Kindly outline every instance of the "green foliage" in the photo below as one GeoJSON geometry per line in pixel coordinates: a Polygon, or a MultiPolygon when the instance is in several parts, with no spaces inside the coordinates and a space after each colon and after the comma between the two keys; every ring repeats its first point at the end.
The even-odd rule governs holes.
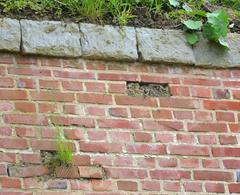
{"type": "Polygon", "coordinates": [[[188,43],[193,45],[197,43],[199,39],[197,34],[196,31],[199,30],[203,29],[203,36],[209,40],[218,43],[224,47],[228,47],[227,43],[225,40],[226,37],[228,32],[228,26],[229,24],[228,17],[224,10],[219,10],[211,13],[207,13],[207,20],[204,24],[203,26],[202,21],[195,21],[191,20],[183,21],[183,23],[185,26],[187,32],[186,37],[188,43]]]}
{"type": "Polygon", "coordinates": [[[56,156],[57,160],[61,163],[59,164],[67,165],[71,164],[73,160],[73,151],[71,146],[64,137],[62,128],[58,127],[58,134],[57,151],[56,156]]]}

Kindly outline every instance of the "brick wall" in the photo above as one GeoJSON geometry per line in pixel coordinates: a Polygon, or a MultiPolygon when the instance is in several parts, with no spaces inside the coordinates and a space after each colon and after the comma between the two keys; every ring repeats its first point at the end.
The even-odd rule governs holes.
{"type": "Polygon", "coordinates": [[[150,65],[134,63],[116,63],[80,60],[26,57],[3,54],[0,57],[0,189],[0,195],[61,195],[82,194],[86,195],[165,194],[218,194],[240,193],[240,183],[237,183],[237,171],[240,167],[240,124],[240,70],[234,69],[224,70],[204,69],[184,66],[150,65]],[[54,151],[56,147],[57,129],[58,125],[64,126],[64,133],[71,143],[75,151],[74,164],[79,169],[81,174],[74,178],[52,178],[41,180],[41,176],[47,174],[48,168],[41,163],[41,151],[54,151]],[[133,81],[168,84],[172,96],[167,98],[153,98],[131,97],[127,95],[126,81],[133,81]]]}

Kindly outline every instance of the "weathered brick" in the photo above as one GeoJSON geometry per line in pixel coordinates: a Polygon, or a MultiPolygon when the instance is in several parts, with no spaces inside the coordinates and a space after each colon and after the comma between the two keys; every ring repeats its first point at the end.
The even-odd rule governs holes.
{"type": "Polygon", "coordinates": [[[156,107],[158,106],[157,101],[157,99],[153,98],[149,98],[147,99],[140,97],[121,96],[115,96],[115,101],[117,105],[137,105],[141,106],[156,107]]]}
{"type": "Polygon", "coordinates": [[[14,124],[18,124],[33,125],[38,125],[43,126],[48,125],[48,121],[46,117],[41,115],[33,115],[27,114],[29,115],[24,114],[26,115],[20,114],[6,114],[5,116],[4,114],[4,119],[6,123],[14,124]]]}
{"type": "Polygon", "coordinates": [[[30,165],[28,166],[10,166],[8,167],[9,175],[12,177],[21,177],[19,178],[33,177],[40,176],[48,174],[48,168],[46,166],[40,165],[30,165]]]}
{"type": "Polygon", "coordinates": [[[209,151],[208,147],[202,146],[185,145],[170,145],[169,148],[170,154],[178,155],[191,156],[209,156],[209,151]]]}
{"type": "Polygon", "coordinates": [[[117,181],[117,185],[119,190],[128,191],[136,191],[138,190],[138,186],[137,182],[131,181],[117,181]]]}
{"type": "Polygon", "coordinates": [[[196,171],[192,172],[194,173],[194,179],[199,180],[206,180],[210,181],[208,180],[215,181],[232,181],[233,179],[233,174],[229,172],[219,171],[211,171],[205,170],[207,171],[196,171]]]}
{"type": "Polygon", "coordinates": [[[26,91],[18,90],[8,90],[0,89],[0,100],[27,100],[27,93],[26,91]]]}
{"type": "Polygon", "coordinates": [[[190,179],[190,173],[189,171],[185,171],[169,170],[152,170],[149,172],[152,179],[169,180],[177,180],[186,179],[190,179]]]}
{"type": "Polygon", "coordinates": [[[205,188],[207,192],[216,193],[223,193],[225,192],[224,185],[223,183],[206,183],[205,186],[205,188]]]}
{"type": "Polygon", "coordinates": [[[104,176],[104,172],[103,168],[99,167],[89,166],[80,166],[78,167],[79,171],[80,178],[98,179],[102,179],[104,176]]]}

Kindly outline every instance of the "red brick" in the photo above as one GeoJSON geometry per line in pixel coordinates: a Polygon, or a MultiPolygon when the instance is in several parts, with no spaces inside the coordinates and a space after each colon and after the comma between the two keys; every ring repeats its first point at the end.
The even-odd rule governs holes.
{"type": "Polygon", "coordinates": [[[36,57],[22,56],[19,55],[15,57],[16,63],[18,65],[37,65],[37,59],[36,57]]]}
{"type": "Polygon", "coordinates": [[[30,128],[26,127],[16,127],[15,129],[17,136],[22,137],[29,137],[29,138],[33,137],[37,137],[39,133],[40,132],[37,132],[36,128],[28,127],[30,128]]]}
{"type": "Polygon", "coordinates": [[[79,105],[63,105],[63,112],[67,114],[80,115],[84,115],[84,110],[83,106],[79,105]]]}
{"type": "Polygon", "coordinates": [[[99,104],[105,104],[109,105],[113,104],[112,100],[112,96],[111,95],[95,94],[78,94],[78,101],[81,103],[99,104]]]}
{"type": "Polygon", "coordinates": [[[173,113],[175,118],[181,120],[188,119],[192,120],[193,118],[193,116],[192,111],[174,111],[173,113]]]}
{"type": "Polygon", "coordinates": [[[55,66],[60,67],[62,63],[62,60],[57,58],[46,58],[48,59],[45,58],[43,59],[41,59],[41,66],[55,66]]]}
{"type": "Polygon", "coordinates": [[[82,59],[76,58],[69,58],[67,59],[62,59],[64,69],[65,68],[71,68],[80,69],[84,69],[84,65],[85,63],[82,59]]]}
{"type": "Polygon", "coordinates": [[[230,111],[228,110],[239,111],[240,109],[240,102],[234,101],[236,102],[232,101],[218,101],[208,100],[204,100],[203,103],[204,108],[210,110],[225,110],[230,111]]]}
{"type": "Polygon", "coordinates": [[[7,170],[7,168],[5,164],[0,164],[0,176],[4,175],[8,175],[7,170]]]}
{"type": "Polygon", "coordinates": [[[134,108],[130,108],[131,116],[133,118],[149,118],[151,117],[150,112],[148,109],[134,108]]]}
{"type": "MultiPolygon", "coordinates": [[[[79,179],[80,177],[79,173],[78,168],[77,166],[58,166],[54,169],[54,173],[57,179],[58,178],[64,179],[62,178],[69,179],[79,179]]],[[[65,183],[59,183],[59,180],[50,180],[51,183],[49,184],[48,182],[48,189],[66,189],[67,187],[66,181],[60,181],[65,183]]]]}
{"type": "Polygon", "coordinates": [[[211,79],[195,78],[184,78],[183,80],[183,84],[192,85],[197,85],[212,86],[220,86],[221,83],[219,83],[221,82],[215,79],[211,79]]]}
{"type": "Polygon", "coordinates": [[[1,89],[0,92],[0,100],[27,100],[27,95],[26,91],[16,90],[7,90],[1,89]]]}
{"type": "Polygon", "coordinates": [[[74,126],[78,126],[88,128],[95,127],[95,123],[93,119],[92,118],[74,117],[68,117],[56,116],[52,116],[51,119],[52,123],[56,125],[74,126]]]}
{"type": "Polygon", "coordinates": [[[229,127],[232,132],[236,133],[240,132],[240,124],[229,124],[229,127]]]}
{"type": "Polygon", "coordinates": [[[202,162],[204,168],[220,168],[220,164],[218,160],[216,159],[203,159],[202,162]]]}
{"type": "Polygon", "coordinates": [[[142,189],[148,191],[160,191],[160,183],[156,181],[143,181],[142,184],[142,189]]]}
{"type": "Polygon", "coordinates": [[[166,154],[166,147],[163,145],[144,144],[130,144],[126,146],[127,150],[129,153],[144,154],[160,154],[158,155],[166,154]]]}
{"type": "Polygon", "coordinates": [[[51,71],[49,70],[43,69],[33,68],[27,67],[29,68],[19,68],[12,67],[8,68],[8,70],[9,75],[10,74],[17,75],[24,75],[35,76],[39,76],[50,77],[51,75],[51,71]]]}
{"type": "Polygon", "coordinates": [[[150,175],[152,179],[169,180],[177,180],[186,179],[190,179],[191,175],[189,171],[185,171],[169,170],[150,170],[150,175]]]}
{"type": "Polygon", "coordinates": [[[0,135],[9,136],[12,134],[12,128],[8,127],[0,127],[0,135]]]}
{"type": "Polygon", "coordinates": [[[21,180],[19,179],[4,177],[2,178],[0,178],[0,184],[2,188],[13,188],[20,189],[21,187],[21,180]]]}
{"type": "Polygon", "coordinates": [[[112,158],[103,154],[104,155],[99,156],[101,155],[96,156],[92,156],[91,159],[92,159],[92,163],[93,165],[97,165],[100,166],[98,165],[105,166],[112,166],[112,158]]]}
{"type": "Polygon", "coordinates": [[[122,179],[144,179],[148,177],[147,175],[147,171],[143,169],[136,169],[130,168],[132,169],[124,168],[106,168],[107,176],[112,178],[119,179],[119,178],[122,179]]]}
{"type": "Polygon", "coordinates": [[[228,87],[239,88],[240,86],[240,82],[238,81],[223,81],[223,83],[224,87],[228,87]]]}
{"type": "Polygon", "coordinates": [[[101,181],[99,180],[91,180],[92,187],[94,191],[112,191],[113,189],[113,185],[112,181],[108,180],[101,181]]]}
{"type": "Polygon", "coordinates": [[[37,115],[31,115],[15,114],[6,114],[5,116],[4,114],[4,119],[6,123],[14,124],[18,124],[33,125],[39,125],[44,126],[48,125],[48,121],[46,117],[45,116],[37,115]]]}
{"type": "Polygon", "coordinates": [[[133,158],[128,156],[116,156],[114,161],[114,165],[116,166],[127,167],[131,167],[133,164],[133,158]]]}
{"type": "Polygon", "coordinates": [[[158,119],[172,119],[172,114],[170,110],[154,110],[153,112],[152,110],[153,118],[158,119]]]}
{"type": "Polygon", "coordinates": [[[138,167],[141,168],[155,168],[156,166],[156,161],[154,157],[143,157],[141,158],[142,157],[136,159],[138,167]]]}
{"type": "Polygon", "coordinates": [[[83,166],[90,165],[91,163],[91,161],[90,156],[86,155],[75,155],[77,156],[73,156],[73,163],[74,165],[83,166]]]}
{"type": "Polygon", "coordinates": [[[89,142],[91,143],[80,142],[80,151],[85,152],[92,152],[109,153],[113,153],[120,152],[121,154],[122,150],[122,144],[110,143],[109,143],[103,142],[105,143],[99,142],[89,142]]]}
{"type": "Polygon", "coordinates": [[[118,190],[129,191],[136,191],[138,190],[138,186],[137,182],[129,181],[117,181],[118,190]]]}
{"type": "Polygon", "coordinates": [[[211,121],[212,123],[213,119],[213,114],[210,112],[201,111],[198,111],[194,112],[196,122],[197,121],[203,121],[204,122],[209,121],[210,122],[211,121]]]}
{"type": "Polygon", "coordinates": [[[27,141],[25,139],[19,138],[13,138],[9,139],[11,138],[8,139],[4,138],[0,138],[0,148],[13,149],[27,149],[28,147],[27,141]]]}
{"type": "Polygon", "coordinates": [[[59,89],[59,82],[55,80],[39,80],[39,85],[41,89],[59,89]]]}
{"type": "Polygon", "coordinates": [[[219,121],[234,122],[235,122],[234,113],[226,112],[216,112],[216,120],[219,121]]]}
{"type": "Polygon", "coordinates": [[[237,137],[236,136],[226,135],[221,135],[220,134],[219,139],[220,144],[225,145],[231,145],[238,144],[237,137]]]}
{"type": "Polygon", "coordinates": [[[227,125],[223,123],[189,123],[188,126],[188,131],[193,132],[227,132],[227,125]]]}
{"type": "Polygon", "coordinates": [[[83,181],[79,180],[72,180],[70,181],[71,189],[72,190],[79,190],[90,191],[91,188],[90,181],[86,180],[81,180],[83,181]]]}
{"type": "Polygon", "coordinates": [[[7,54],[1,54],[0,57],[0,64],[13,64],[13,60],[15,58],[11,55],[7,54]]]}
{"type": "Polygon", "coordinates": [[[83,140],[84,138],[84,131],[83,131],[79,129],[66,129],[64,130],[64,134],[68,139],[79,140],[83,140]]]}
{"type": "Polygon", "coordinates": [[[83,84],[82,82],[74,81],[62,81],[62,86],[64,90],[77,91],[83,91],[83,84]]]}
{"type": "Polygon", "coordinates": [[[193,173],[194,175],[194,179],[197,180],[206,180],[210,181],[208,180],[215,181],[232,181],[233,179],[233,174],[229,172],[219,171],[195,171],[193,173]]]}
{"type": "Polygon", "coordinates": [[[176,167],[177,165],[177,159],[173,158],[160,158],[159,161],[159,166],[162,167],[176,167]]]}
{"type": "Polygon", "coordinates": [[[191,94],[193,97],[206,98],[210,98],[211,96],[211,90],[207,87],[191,87],[190,90],[191,94]]]}
{"type": "Polygon", "coordinates": [[[121,96],[115,96],[115,101],[117,105],[137,105],[141,106],[156,107],[158,106],[157,101],[157,99],[153,98],[149,98],[147,99],[140,97],[121,96]]]}
{"type": "Polygon", "coordinates": [[[9,175],[12,177],[18,177],[22,178],[33,177],[40,176],[48,174],[48,168],[44,166],[40,165],[30,165],[26,166],[26,165],[24,166],[16,166],[10,167],[8,168],[9,172],[9,175]]]}
{"type": "Polygon", "coordinates": [[[120,132],[109,132],[109,135],[112,142],[129,142],[130,140],[130,132],[122,132],[118,131],[120,132]]]}
{"type": "Polygon", "coordinates": [[[134,140],[137,142],[151,142],[152,140],[152,135],[149,133],[140,132],[136,132],[135,134],[134,132],[134,140]]]}
{"type": "Polygon", "coordinates": [[[77,70],[67,71],[61,71],[55,70],[57,71],[53,71],[54,76],[57,77],[65,78],[80,79],[95,79],[96,77],[94,73],[83,72],[75,71],[77,70]]]}
{"type": "Polygon", "coordinates": [[[213,97],[216,99],[230,99],[231,96],[229,90],[227,89],[213,89],[213,97]]]}
{"type": "Polygon", "coordinates": [[[225,192],[224,185],[225,184],[219,183],[206,183],[205,186],[205,188],[207,192],[216,193],[224,193],[225,192]]]}
{"type": "Polygon", "coordinates": [[[37,178],[24,178],[23,181],[23,189],[39,189],[43,188],[43,182],[39,181],[39,179],[37,178]]]}
{"type": "Polygon", "coordinates": [[[142,82],[155,83],[159,83],[164,84],[168,83],[173,84],[179,84],[180,82],[179,78],[169,77],[160,76],[146,75],[141,75],[141,80],[142,82]]]}
{"type": "Polygon", "coordinates": [[[41,164],[41,158],[40,154],[36,153],[33,154],[29,153],[24,153],[20,155],[21,159],[22,162],[26,163],[37,164],[41,164]]]}
{"type": "Polygon", "coordinates": [[[86,64],[86,69],[89,70],[105,70],[106,69],[106,65],[105,65],[100,62],[95,62],[97,61],[93,62],[92,61],[90,62],[87,61],[86,64]]]}
{"type": "Polygon", "coordinates": [[[89,140],[99,140],[97,141],[103,140],[107,141],[107,133],[104,131],[95,130],[93,131],[89,131],[87,132],[89,140]]]}
{"type": "Polygon", "coordinates": [[[184,143],[193,143],[194,141],[194,136],[193,135],[183,134],[178,134],[176,135],[177,141],[177,142],[184,143]]]}
{"type": "Polygon", "coordinates": [[[80,178],[98,179],[102,179],[104,176],[104,172],[102,168],[101,167],[87,166],[80,166],[78,167],[79,171],[80,178]]]}
{"type": "Polygon", "coordinates": [[[202,146],[185,145],[173,145],[169,146],[169,148],[170,154],[178,155],[191,156],[209,156],[209,151],[208,147],[202,146]]]}
{"type": "Polygon", "coordinates": [[[42,113],[55,113],[59,110],[58,109],[57,105],[53,103],[54,104],[46,103],[40,103],[38,104],[39,110],[39,112],[42,113]]]}
{"type": "Polygon", "coordinates": [[[32,92],[30,93],[31,97],[32,100],[43,101],[52,101],[57,102],[55,101],[64,102],[70,102],[74,101],[74,94],[70,93],[66,93],[56,92],[50,91],[52,92],[32,92]]]}
{"type": "Polygon", "coordinates": [[[171,95],[176,96],[189,96],[190,95],[189,90],[189,88],[188,87],[176,86],[170,86],[170,91],[171,95]]]}
{"type": "Polygon", "coordinates": [[[2,162],[15,163],[16,161],[16,154],[15,153],[1,152],[0,153],[0,162],[2,162]]]}
{"type": "Polygon", "coordinates": [[[0,102],[0,112],[5,111],[12,111],[14,108],[14,104],[9,102],[0,102]]]}
{"type": "Polygon", "coordinates": [[[232,90],[233,98],[236,99],[240,99],[240,90],[232,90]]]}
{"type": "Polygon", "coordinates": [[[184,159],[180,159],[180,166],[183,168],[192,168],[190,169],[194,168],[198,168],[199,167],[199,163],[198,159],[186,158],[182,158],[184,159]]]}
{"type": "Polygon", "coordinates": [[[47,150],[52,151],[56,150],[57,143],[56,141],[40,140],[33,140],[32,139],[31,144],[33,151],[36,150],[47,150]]]}
{"type": "Polygon", "coordinates": [[[161,99],[160,102],[160,106],[163,107],[175,108],[192,109],[197,109],[201,106],[200,105],[198,100],[186,99],[177,99],[169,98],[167,99],[161,99]]]}
{"type": "Polygon", "coordinates": [[[37,85],[36,80],[32,79],[23,78],[19,78],[16,82],[16,87],[19,88],[34,89],[38,88],[37,87],[37,85]]]}
{"type": "Polygon", "coordinates": [[[99,119],[98,122],[99,127],[102,128],[114,128],[131,129],[139,129],[140,127],[140,125],[138,121],[132,121],[121,119],[99,119]]]}
{"type": "Polygon", "coordinates": [[[231,183],[233,184],[228,184],[228,188],[230,193],[240,193],[240,184],[238,183],[231,183]]]}
{"type": "Polygon", "coordinates": [[[184,183],[184,186],[185,192],[202,192],[202,184],[201,183],[191,182],[186,182],[188,183],[184,183]]]}
{"type": "Polygon", "coordinates": [[[86,113],[91,116],[93,115],[94,116],[105,116],[105,108],[101,108],[97,106],[95,107],[86,107],[85,110],[86,113]]]}
{"type": "Polygon", "coordinates": [[[125,83],[123,84],[119,84],[109,83],[108,86],[108,92],[111,93],[122,94],[126,94],[127,90],[126,84],[125,83]]]}
{"type": "Polygon", "coordinates": [[[21,112],[27,112],[25,113],[30,112],[36,112],[35,104],[34,103],[26,102],[15,102],[15,106],[16,110],[20,111],[21,112]]]}
{"type": "Polygon", "coordinates": [[[156,139],[157,142],[168,143],[170,143],[174,141],[174,136],[171,134],[159,133],[155,135],[156,139]]]}
{"type": "Polygon", "coordinates": [[[231,159],[229,160],[223,160],[224,167],[228,169],[240,169],[240,160],[235,159],[231,159]]]}
{"type": "Polygon", "coordinates": [[[86,82],[85,85],[87,93],[88,92],[100,92],[105,93],[106,91],[105,83],[90,82],[86,82]]]}
{"type": "Polygon", "coordinates": [[[177,192],[181,191],[180,183],[178,182],[164,182],[163,189],[166,191],[177,192]]]}
{"type": "Polygon", "coordinates": [[[13,79],[5,77],[1,77],[3,78],[0,78],[0,87],[3,88],[12,88],[14,83],[13,80],[13,79]]]}
{"type": "Polygon", "coordinates": [[[200,144],[212,145],[217,144],[217,139],[216,135],[199,135],[198,138],[198,140],[200,144]]]}
{"type": "Polygon", "coordinates": [[[98,73],[98,79],[101,80],[117,81],[137,81],[137,75],[135,74],[121,74],[117,73],[119,74],[109,73],[98,73]]]}
{"type": "Polygon", "coordinates": [[[115,107],[117,108],[109,108],[109,114],[112,116],[116,117],[120,117],[127,118],[128,117],[128,113],[126,108],[121,108],[115,107]]]}
{"type": "Polygon", "coordinates": [[[151,121],[145,120],[143,123],[144,129],[151,130],[157,130],[174,131],[179,131],[183,129],[183,124],[182,122],[168,121],[151,121]]]}
{"type": "Polygon", "coordinates": [[[213,149],[212,147],[212,152],[214,157],[240,157],[240,148],[224,147],[214,147],[213,149]]]}

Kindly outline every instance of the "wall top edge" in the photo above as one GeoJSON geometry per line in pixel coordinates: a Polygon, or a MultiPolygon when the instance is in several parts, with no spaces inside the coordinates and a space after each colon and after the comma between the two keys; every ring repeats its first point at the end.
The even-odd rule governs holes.
{"type": "Polygon", "coordinates": [[[21,20],[6,18],[0,18],[0,24],[1,28],[0,35],[0,51],[17,52],[24,54],[74,58],[78,57],[90,59],[125,61],[135,61],[149,63],[163,63],[180,64],[213,68],[240,68],[240,34],[232,33],[228,33],[227,41],[229,45],[229,49],[225,49],[218,45],[210,43],[202,38],[196,46],[192,47],[186,42],[184,33],[179,30],[167,30],[144,28],[139,28],[123,26],[123,27],[107,25],[100,25],[84,23],[66,23],[58,21],[36,21],[23,19],[21,20]]]}

